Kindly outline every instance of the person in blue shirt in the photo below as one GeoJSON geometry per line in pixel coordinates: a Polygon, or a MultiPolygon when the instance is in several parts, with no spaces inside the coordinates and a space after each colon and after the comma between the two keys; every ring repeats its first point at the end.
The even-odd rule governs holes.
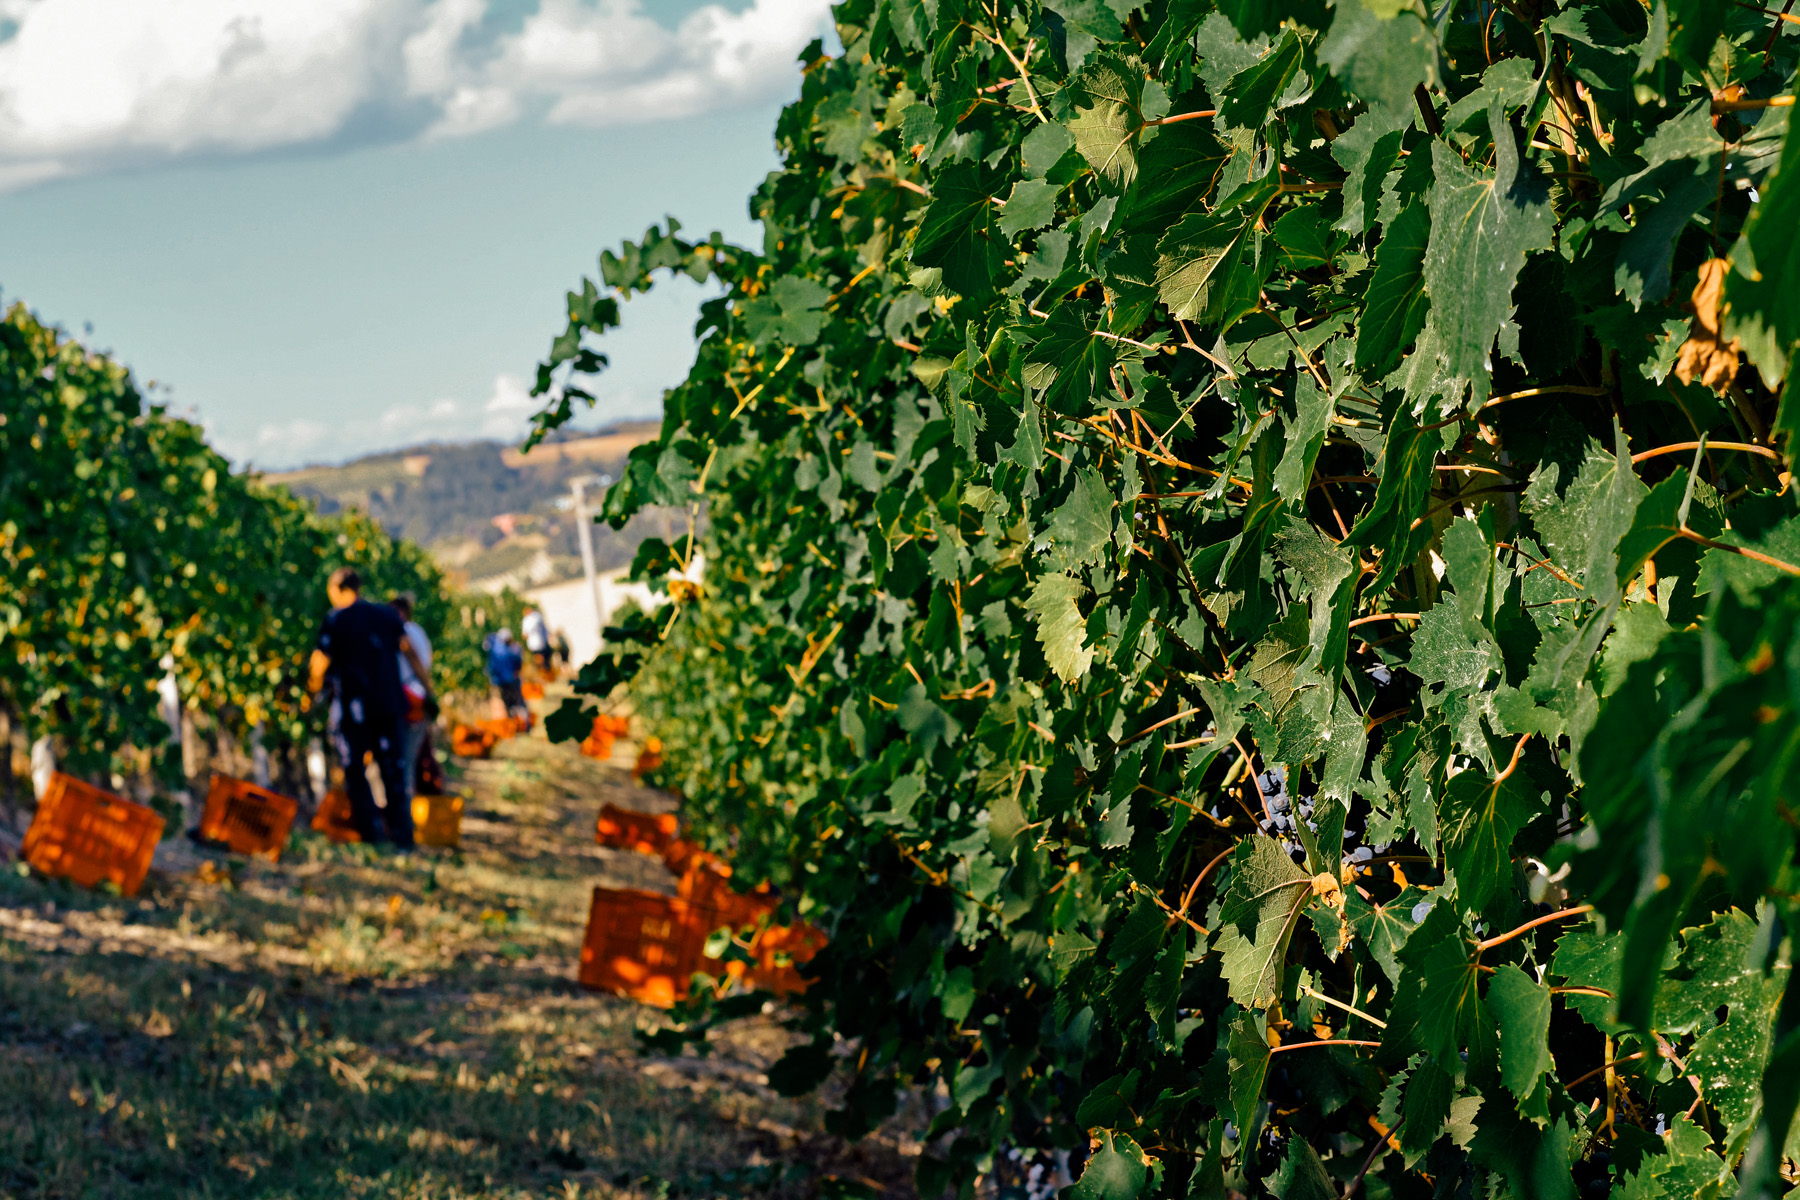
{"type": "Polygon", "coordinates": [[[489,642],[486,670],[490,682],[498,692],[498,705],[503,711],[501,715],[516,717],[526,721],[530,720],[530,712],[522,694],[521,679],[523,664],[523,652],[509,628],[501,628],[489,642]]]}

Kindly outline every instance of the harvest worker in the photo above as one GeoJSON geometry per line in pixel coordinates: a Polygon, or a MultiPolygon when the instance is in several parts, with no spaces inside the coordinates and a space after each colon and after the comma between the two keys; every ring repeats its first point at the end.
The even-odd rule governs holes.
{"type": "Polygon", "coordinates": [[[310,664],[310,690],[316,694],[328,679],[334,685],[341,710],[341,748],[346,788],[357,832],[368,844],[390,839],[398,852],[410,852],[414,840],[410,805],[401,767],[402,723],[406,708],[399,667],[401,655],[410,656],[415,671],[427,678],[428,670],[407,642],[401,617],[389,606],[367,602],[360,597],[361,581],[356,571],[345,566],[333,572],[326,587],[332,608],[321,628],[310,664]],[[364,764],[371,757],[378,767],[386,799],[385,839],[364,764]]]}
{"type": "Polygon", "coordinates": [[[403,721],[401,760],[408,802],[416,794],[418,781],[421,772],[420,757],[434,716],[429,672],[432,660],[432,648],[428,635],[414,619],[415,597],[411,592],[400,592],[389,603],[402,620],[404,636],[398,663],[406,706],[403,721]]]}
{"type": "Polygon", "coordinates": [[[529,719],[529,709],[524,700],[521,685],[523,655],[509,628],[501,627],[489,642],[486,670],[490,682],[498,692],[496,703],[502,717],[512,716],[529,719]]]}
{"type": "Polygon", "coordinates": [[[546,621],[541,611],[534,607],[526,610],[522,619],[522,630],[527,648],[534,658],[540,671],[546,675],[551,671],[550,655],[551,645],[546,621]]]}

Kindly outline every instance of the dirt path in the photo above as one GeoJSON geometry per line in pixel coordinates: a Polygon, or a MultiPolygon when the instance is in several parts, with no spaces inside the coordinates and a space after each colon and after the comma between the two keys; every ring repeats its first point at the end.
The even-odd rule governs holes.
{"type": "Polygon", "coordinates": [[[659,1022],[656,1011],[574,986],[574,967],[593,884],[673,890],[659,861],[595,846],[592,822],[602,802],[666,811],[673,799],[634,785],[627,772],[546,743],[540,736],[503,743],[491,760],[466,763],[454,785],[466,800],[462,848],[398,860],[300,833],[278,866],[196,851],[181,837],[165,843],[150,881],[135,900],[97,895],[0,867],[0,1197],[394,1197],[909,1196],[912,1146],[884,1137],[848,1148],[821,1134],[819,1102],[781,1100],[764,1086],[762,1072],[787,1043],[776,1012],[735,1024],[708,1058],[661,1059],[641,1050],[633,1032],[659,1022]]]}

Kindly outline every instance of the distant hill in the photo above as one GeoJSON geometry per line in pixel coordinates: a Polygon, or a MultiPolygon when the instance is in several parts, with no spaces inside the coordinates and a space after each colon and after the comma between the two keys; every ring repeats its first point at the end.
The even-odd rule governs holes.
{"type": "MultiPolygon", "coordinates": [[[[507,585],[522,587],[580,575],[581,567],[571,502],[571,481],[578,477],[615,478],[631,448],[656,436],[658,421],[622,423],[595,433],[567,433],[522,455],[513,445],[496,441],[434,443],[372,455],[337,466],[316,466],[265,476],[314,501],[327,513],[352,506],[366,512],[391,532],[428,547],[446,568],[471,586],[494,589],[507,585]]],[[[645,536],[666,536],[686,530],[684,513],[644,513],[618,532],[598,524],[593,531],[598,568],[626,565],[645,536]]],[[[599,486],[589,486],[589,505],[597,503],[599,486]]]]}

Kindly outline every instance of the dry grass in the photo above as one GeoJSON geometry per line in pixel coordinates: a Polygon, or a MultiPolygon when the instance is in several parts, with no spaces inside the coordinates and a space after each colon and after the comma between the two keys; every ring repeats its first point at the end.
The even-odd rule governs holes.
{"type": "Polygon", "coordinates": [[[652,1009],[579,990],[571,981],[592,885],[668,887],[658,863],[593,845],[593,814],[608,799],[637,808],[667,807],[668,799],[632,786],[627,775],[536,739],[505,743],[494,760],[470,764],[458,787],[466,799],[463,852],[429,851],[407,862],[300,834],[279,866],[201,853],[167,842],[159,869],[136,900],[105,897],[0,868],[0,1197],[416,1197],[420,1198],[909,1195],[910,1165],[895,1138],[846,1147],[821,1134],[817,1102],[775,1098],[760,1075],[787,1042],[774,1014],[738,1023],[711,1058],[658,1059],[641,1052],[633,1032],[660,1020],[652,1009]]]}

